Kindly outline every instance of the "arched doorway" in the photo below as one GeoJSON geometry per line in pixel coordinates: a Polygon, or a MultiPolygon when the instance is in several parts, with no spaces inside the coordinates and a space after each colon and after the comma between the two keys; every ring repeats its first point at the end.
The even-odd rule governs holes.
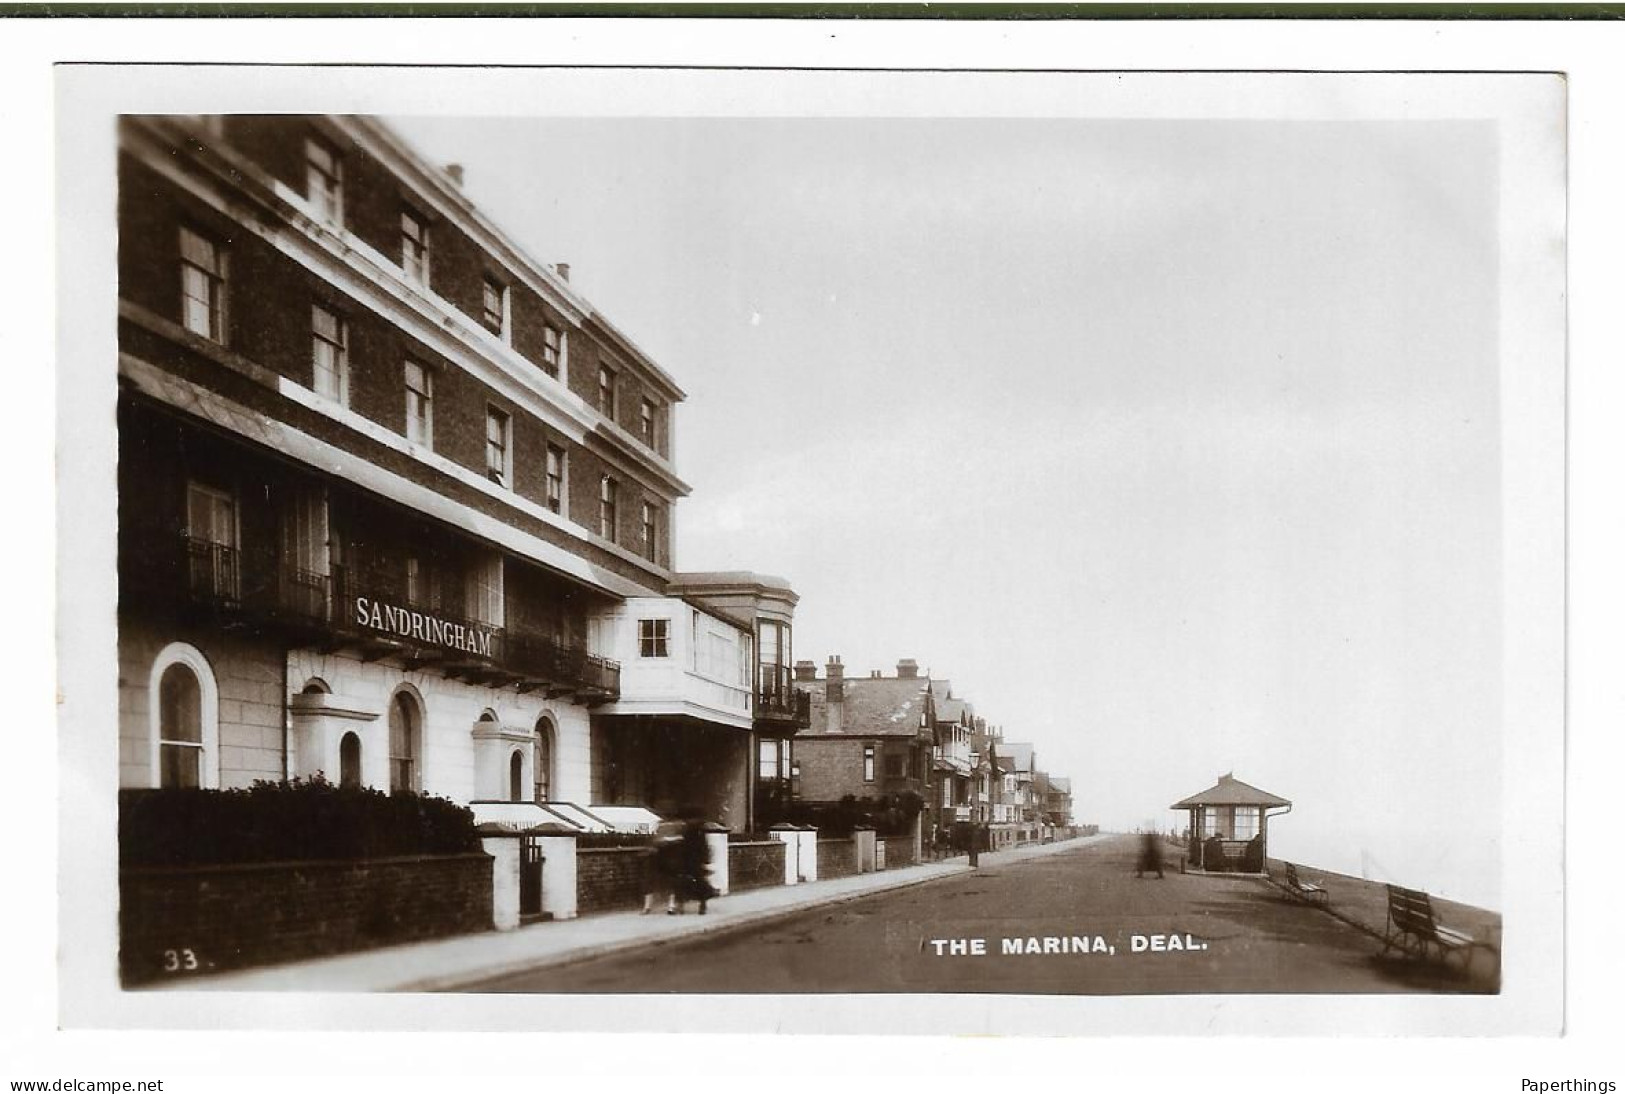
{"type": "Polygon", "coordinates": [[[339,749],[340,769],[340,786],[346,788],[361,788],[361,741],[358,735],[352,731],[345,734],[341,740],[339,749]]]}

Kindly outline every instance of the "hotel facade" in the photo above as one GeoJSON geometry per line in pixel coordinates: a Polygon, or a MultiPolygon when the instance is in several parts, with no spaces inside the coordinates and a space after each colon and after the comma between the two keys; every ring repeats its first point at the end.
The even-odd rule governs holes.
{"type": "Polygon", "coordinates": [[[671,548],[676,505],[690,490],[671,461],[679,384],[570,285],[568,265],[535,261],[462,194],[460,169],[433,167],[385,126],[367,117],[126,117],[119,130],[119,604],[120,786],[226,788],[297,777],[445,796],[492,816],[579,823],[579,812],[551,805],[633,806],[666,816],[695,811],[735,829],[751,826],[758,793],[789,776],[787,740],[806,724],[806,703],[788,686],[795,593],[780,579],[741,573],[678,573],[671,548]]]}

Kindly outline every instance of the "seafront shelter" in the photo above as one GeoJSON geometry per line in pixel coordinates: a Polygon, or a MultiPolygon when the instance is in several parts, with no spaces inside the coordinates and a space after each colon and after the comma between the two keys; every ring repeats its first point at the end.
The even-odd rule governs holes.
{"type": "Polygon", "coordinates": [[[1289,811],[1293,804],[1288,800],[1245,783],[1226,773],[1210,788],[1173,804],[1171,808],[1189,812],[1189,847],[1186,863],[1187,871],[1264,874],[1267,858],[1267,823],[1270,809],[1279,808],[1289,811]]]}

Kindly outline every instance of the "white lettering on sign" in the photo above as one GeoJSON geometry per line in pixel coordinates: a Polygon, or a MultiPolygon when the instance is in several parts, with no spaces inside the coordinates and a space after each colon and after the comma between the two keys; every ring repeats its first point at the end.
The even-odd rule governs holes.
{"type": "Polygon", "coordinates": [[[355,600],[355,622],[360,626],[427,644],[439,645],[487,658],[492,658],[492,630],[473,627],[432,616],[419,611],[387,604],[359,595],[355,600]]]}

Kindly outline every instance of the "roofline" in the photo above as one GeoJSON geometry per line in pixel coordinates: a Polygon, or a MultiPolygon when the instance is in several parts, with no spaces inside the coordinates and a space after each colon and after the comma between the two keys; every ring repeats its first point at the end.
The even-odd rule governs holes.
{"type": "Polygon", "coordinates": [[[745,571],[691,571],[675,573],[667,586],[676,595],[727,595],[733,593],[741,593],[785,601],[794,607],[799,601],[799,597],[785,578],[745,571]]]}
{"type": "Polygon", "coordinates": [[[441,168],[430,161],[389,125],[374,115],[325,115],[340,126],[350,124],[386,145],[391,153],[408,162],[418,177],[413,180],[432,190],[437,198],[456,209],[497,247],[499,257],[542,284],[557,304],[562,302],[579,316],[584,324],[590,322],[601,328],[619,350],[634,360],[649,373],[674,401],[684,401],[687,396],[673,376],[658,364],[584,296],[573,288],[553,267],[540,262],[510,233],[485,214],[441,168]]]}

